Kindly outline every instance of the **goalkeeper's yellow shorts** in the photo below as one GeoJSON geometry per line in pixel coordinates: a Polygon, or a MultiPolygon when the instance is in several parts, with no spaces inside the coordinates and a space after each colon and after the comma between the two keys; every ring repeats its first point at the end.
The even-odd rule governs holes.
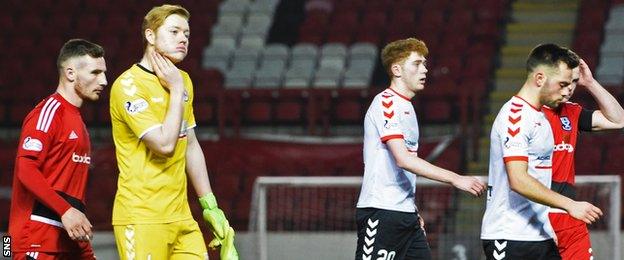
{"type": "Polygon", "coordinates": [[[150,224],[114,225],[114,234],[119,255],[121,260],[146,260],[169,259],[175,260],[198,259],[208,259],[207,251],[202,234],[196,221],[192,219],[190,220],[181,221],[165,224],[150,224]]]}

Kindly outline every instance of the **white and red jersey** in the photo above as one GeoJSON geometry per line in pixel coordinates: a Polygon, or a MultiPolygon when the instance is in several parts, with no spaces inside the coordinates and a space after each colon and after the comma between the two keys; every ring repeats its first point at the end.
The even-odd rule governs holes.
{"type": "Polygon", "coordinates": [[[60,94],[55,93],[38,104],[25,118],[17,151],[12,193],[11,208],[9,223],[9,233],[12,237],[14,245],[13,250],[17,252],[32,250],[39,252],[61,252],[73,250],[76,244],[70,241],[59,217],[72,206],[84,212],[84,199],[90,161],[90,144],[88,132],[83,122],[78,108],[67,101],[60,94]]]}
{"type": "Polygon", "coordinates": [[[491,131],[487,203],[482,225],[481,238],[486,240],[501,239],[523,241],[541,241],[553,238],[553,232],[548,219],[548,211],[549,207],[532,201],[510,189],[505,163],[512,161],[526,161],[528,165],[528,174],[535,178],[546,187],[550,187],[551,181],[551,161],[553,146],[553,135],[547,120],[541,110],[535,108],[518,96],[514,96],[502,107],[495,120],[491,131]]]}
{"type": "Polygon", "coordinates": [[[416,153],[418,148],[419,132],[418,123],[413,105],[409,99],[388,88],[376,96],[372,102],[366,114],[364,122],[364,146],[363,153],[365,166],[362,187],[357,205],[358,209],[368,207],[405,212],[416,212],[415,200],[416,175],[404,170],[398,166],[391,152],[385,143],[390,139],[399,138],[404,139],[407,149],[411,152],[416,153]]]}
{"type": "Polygon", "coordinates": [[[567,102],[554,109],[544,107],[543,111],[551,126],[553,133],[555,146],[553,152],[552,184],[551,189],[574,200],[576,196],[576,192],[574,188],[575,180],[575,163],[574,158],[579,131],[591,131],[592,117],[593,111],[583,109],[579,104],[567,102]]]}

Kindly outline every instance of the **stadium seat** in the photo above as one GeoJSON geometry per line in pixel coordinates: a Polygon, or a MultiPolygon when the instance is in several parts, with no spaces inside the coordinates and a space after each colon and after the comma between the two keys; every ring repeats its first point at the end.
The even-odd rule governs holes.
{"type": "Polygon", "coordinates": [[[247,21],[245,25],[242,29],[242,35],[267,35],[272,23],[272,17],[268,15],[264,14],[251,14],[247,17],[247,21]]]}
{"type": "Polygon", "coordinates": [[[247,11],[250,4],[250,0],[224,0],[226,1],[222,1],[219,7],[219,14],[228,14],[241,15],[241,16],[245,15],[247,11]]]}
{"type": "Polygon", "coordinates": [[[599,63],[596,73],[597,80],[603,84],[610,85],[618,85],[622,84],[624,77],[624,57],[615,56],[602,56],[599,63]]]}

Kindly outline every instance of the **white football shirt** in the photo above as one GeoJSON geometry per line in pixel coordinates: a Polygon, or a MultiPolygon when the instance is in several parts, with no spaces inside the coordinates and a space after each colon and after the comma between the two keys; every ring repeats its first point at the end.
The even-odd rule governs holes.
{"type": "Polygon", "coordinates": [[[542,112],[535,108],[518,96],[514,96],[502,107],[494,122],[491,133],[487,201],[486,210],[482,222],[481,239],[491,240],[500,239],[523,241],[542,241],[553,238],[554,234],[548,218],[548,206],[531,201],[510,189],[505,163],[511,161],[528,161],[528,174],[550,189],[552,174],[552,167],[553,136],[549,123],[542,112]]]}
{"type": "Polygon", "coordinates": [[[389,139],[400,138],[404,139],[407,149],[415,154],[418,148],[419,131],[417,118],[411,101],[407,98],[388,88],[376,96],[372,102],[366,114],[364,122],[364,147],[363,152],[365,164],[363,182],[357,206],[359,209],[368,207],[405,212],[416,212],[415,197],[415,191],[416,175],[398,167],[392,153],[385,144],[389,139]]]}

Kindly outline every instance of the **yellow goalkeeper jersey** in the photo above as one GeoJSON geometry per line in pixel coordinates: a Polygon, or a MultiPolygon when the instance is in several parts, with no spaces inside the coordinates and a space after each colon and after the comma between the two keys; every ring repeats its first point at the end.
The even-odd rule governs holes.
{"type": "Polygon", "coordinates": [[[118,188],[115,198],[112,219],[113,225],[145,224],[164,223],[192,219],[187,199],[187,179],[185,171],[185,159],[187,144],[186,132],[196,125],[192,107],[193,95],[193,86],[187,72],[181,71],[185,87],[183,119],[178,141],[173,156],[169,158],[160,156],[150,150],[141,139],[148,132],[161,126],[166,114],[169,100],[169,92],[162,86],[154,73],[137,64],[135,64],[118,77],[111,87],[110,102],[110,109],[113,137],[116,149],[116,157],[119,171],[118,188]]]}

